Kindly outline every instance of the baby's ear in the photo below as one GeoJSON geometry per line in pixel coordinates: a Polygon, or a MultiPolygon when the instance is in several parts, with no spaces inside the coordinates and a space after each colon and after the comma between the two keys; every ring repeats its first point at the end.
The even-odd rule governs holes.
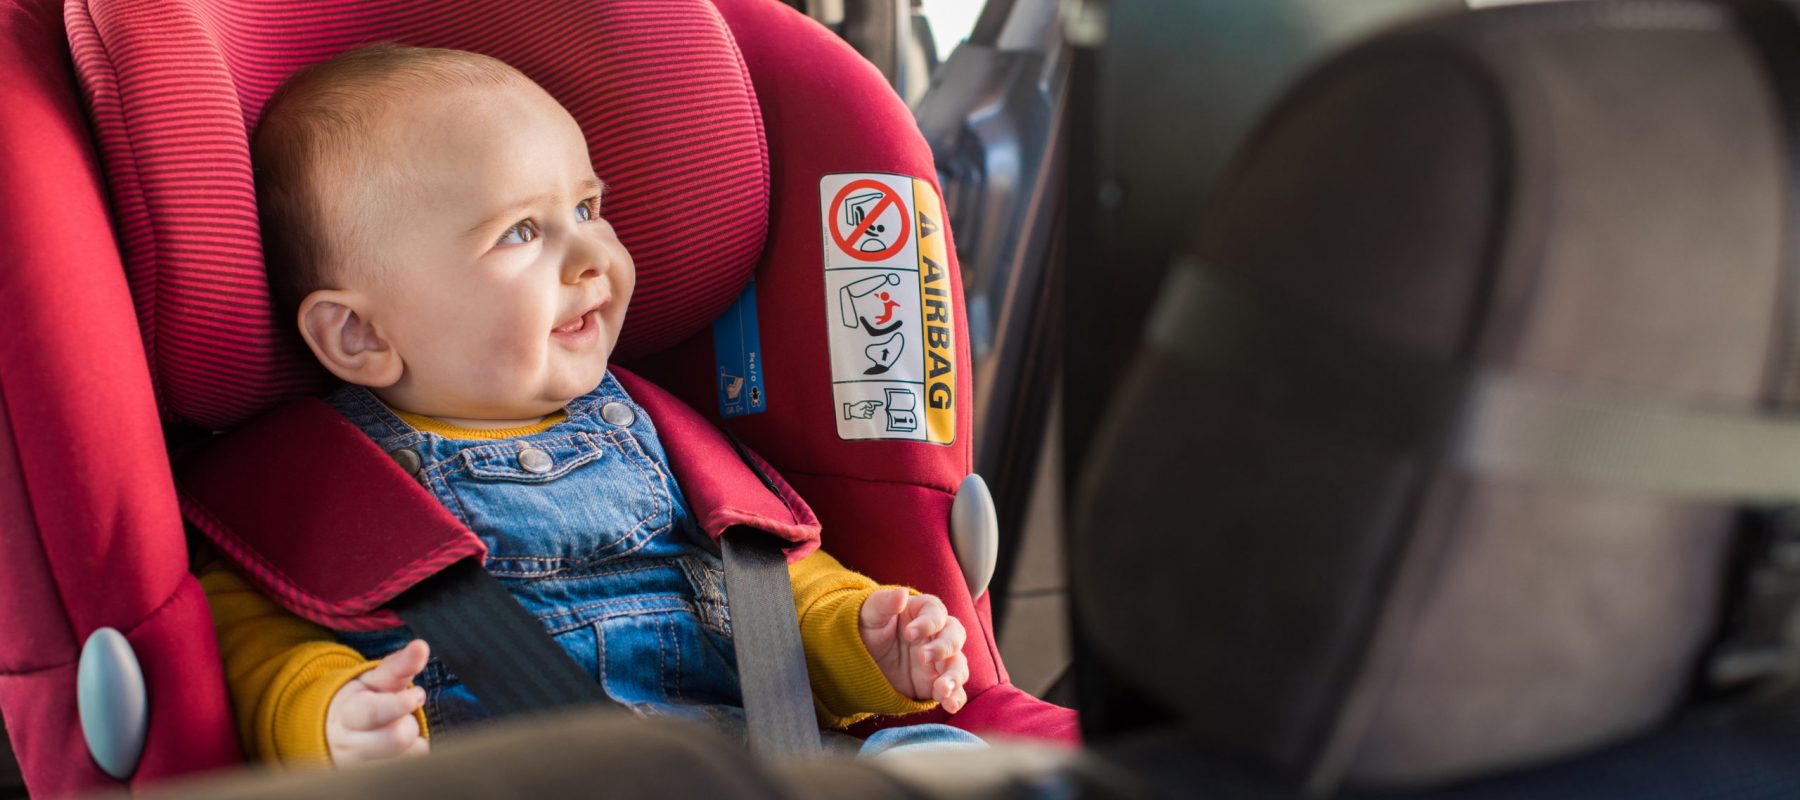
{"type": "Polygon", "coordinates": [[[301,335],[321,363],[336,376],[350,383],[372,388],[384,388],[397,382],[403,374],[404,366],[399,355],[368,320],[363,310],[367,299],[355,292],[340,290],[317,290],[306,296],[300,304],[298,318],[301,335]]]}

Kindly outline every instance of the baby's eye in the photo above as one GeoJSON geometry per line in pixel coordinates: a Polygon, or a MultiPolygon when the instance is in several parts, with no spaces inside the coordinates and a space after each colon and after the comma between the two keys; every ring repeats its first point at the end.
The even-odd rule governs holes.
{"type": "Polygon", "coordinates": [[[601,215],[601,199],[596,196],[582,200],[576,208],[576,216],[579,221],[584,222],[598,219],[601,215]]]}
{"type": "Polygon", "coordinates": [[[497,241],[497,245],[522,244],[527,243],[536,239],[538,235],[534,225],[528,221],[522,221],[509,228],[497,241]]]}

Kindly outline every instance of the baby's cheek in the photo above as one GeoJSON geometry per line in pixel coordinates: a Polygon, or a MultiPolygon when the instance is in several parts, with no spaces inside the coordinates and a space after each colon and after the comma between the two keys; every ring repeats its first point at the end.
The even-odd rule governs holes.
{"type": "Polygon", "coordinates": [[[550,324],[518,311],[500,314],[489,322],[488,351],[514,370],[523,369],[541,357],[549,342],[550,324]]]}

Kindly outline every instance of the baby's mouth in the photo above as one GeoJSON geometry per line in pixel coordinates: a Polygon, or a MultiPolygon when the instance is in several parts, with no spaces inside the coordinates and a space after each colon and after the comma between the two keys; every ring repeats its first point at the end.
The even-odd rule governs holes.
{"type": "Polygon", "coordinates": [[[576,318],[553,329],[553,333],[570,334],[583,332],[588,326],[597,324],[598,309],[591,309],[576,318]]]}
{"type": "Polygon", "coordinates": [[[554,335],[579,335],[586,334],[591,329],[597,329],[599,325],[599,316],[611,303],[611,294],[607,293],[601,299],[570,320],[551,329],[554,335]]]}

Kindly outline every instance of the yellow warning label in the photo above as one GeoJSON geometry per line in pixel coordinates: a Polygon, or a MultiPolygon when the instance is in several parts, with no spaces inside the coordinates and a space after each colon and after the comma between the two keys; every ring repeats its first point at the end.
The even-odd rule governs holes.
{"type": "Polygon", "coordinates": [[[954,440],[956,429],[956,387],[953,306],[949,279],[946,239],[942,227],[944,218],[940,201],[933,187],[925,181],[914,179],[914,200],[917,219],[917,247],[925,345],[925,397],[927,437],[929,441],[947,445],[954,440]]]}

